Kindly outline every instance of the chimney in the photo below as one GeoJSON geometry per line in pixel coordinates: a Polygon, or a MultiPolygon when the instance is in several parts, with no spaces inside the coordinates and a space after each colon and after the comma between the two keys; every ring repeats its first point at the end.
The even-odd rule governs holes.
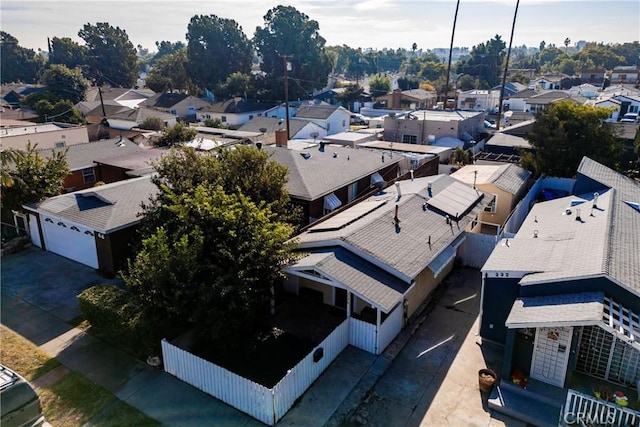
{"type": "Polygon", "coordinates": [[[288,144],[287,131],[286,129],[280,129],[275,131],[276,141],[276,146],[279,147],[287,147],[288,144]]]}

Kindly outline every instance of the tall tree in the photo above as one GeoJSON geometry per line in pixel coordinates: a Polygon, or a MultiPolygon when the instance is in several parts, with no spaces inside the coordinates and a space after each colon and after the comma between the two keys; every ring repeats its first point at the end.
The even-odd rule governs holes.
{"type": "Polygon", "coordinates": [[[289,79],[293,81],[289,86],[289,97],[293,99],[308,97],[313,90],[323,88],[327,83],[327,78],[331,68],[325,49],[325,39],[320,36],[318,23],[293,7],[280,5],[268,11],[264,18],[264,27],[258,27],[255,32],[254,40],[258,53],[262,60],[261,69],[266,73],[267,89],[273,99],[284,99],[284,73],[286,64],[283,56],[287,57],[292,66],[288,74],[289,79]]]}
{"type": "Polygon", "coordinates": [[[485,43],[482,43],[473,47],[468,58],[460,61],[457,67],[457,73],[462,73],[474,76],[479,80],[480,88],[487,89],[500,84],[500,76],[505,55],[504,50],[507,44],[497,35],[485,43]]]}
{"type": "Polygon", "coordinates": [[[170,127],[165,127],[161,130],[162,136],[159,142],[158,146],[172,146],[183,142],[187,142],[193,140],[197,135],[197,130],[189,125],[182,122],[177,122],[176,124],[170,127]]]}
{"type": "Polygon", "coordinates": [[[123,274],[126,285],[156,309],[176,318],[190,321],[214,340],[232,345],[240,334],[248,329],[257,315],[266,311],[270,289],[281,276],[281,267],[293,258],[292,227],[281,221],[277,213],[280,195],[288,196],[284,187],[286,180],[286,168],[270,160],[266,152],[243,146],[235,150],[223,150],[219,153],[200,154],[191,149],[175,148],[156,165],[157,174],[153,179],[160,192],[146,207],[141,228],[143,238],[141,249],[123,274]]]}
{"type": "Polygon", "coordinates": [[[65,65],[59,64],[53,64],[43,73],[42,82],[44,84],[49,95],[48,100],[54,103],[61,100],[69,100],[72,104],[76,104],[84,99],[90,83],[83,77],[80,68],[69,69],[65,65]]]}
{"type": "Polygon", "coordinates": [[[117,27],[113,27],[105,22],[98,22],[95,26],[88,23],[78,32],[78,36],[85,41],[87,49],[87,61],[89,68],[88,72],[89,78],[98,84],[108,84],[118,87],[132,87],[136,81],[138,72],[136,49],[129,39],[127,32],[117,27]]]}
{"type": "Polygon", "coordinates": [[[357,84],[355,85],[350,85],[346,87],[344,91],[336,96],[336,99],[341,103],[348,109],[351,109],[352,104],[360,98],[364,92],[364,88],[357,84]]]}
{"type": "Polygon", "coordinates": [[[234,72],[249,73],[251,69],[253,50],[251,44],[236,21],[230,19],[220,18],[214,15],[200,15],[192,17],[188,25],[187,38],[187,62],[186,67],[188,74],[192,81],[202,88],[207,88],[212,90],[234,72]]]}
{"type": "Polygon", "coordinates": [[[583,156],[587,156],[610,167],[615,167],[619,160],[622,152],[622,146],[609,124],[603,121],[611,115],[611,110],[587,105],[579,105],[569,101],[564,101],[550,104],[548,109],[538,114],[529,137],[529,141],[536,149],[536,169],[538,173],[561,177],[573,177],[583,156]]]}
{"type": "Polygon", "coordinates": [[[584,49],[574,56],[573,58],[582,62],[591,61],[596,67],[611,70],[615,67],[626,63],[625,57],[618,55],[607,46],[600,44],[592,44],[587,45],[584,49]]]}
{"type": "Polygon", "coordinates": [[[87,61],[87,47],[80,44],[67,37],[60,38],[56,37],[53,37],[50,44],[51,48],[48,59],[48,64],[60,64],[65,66],[70,69],[86,67],[87,61]]]}
{"type": "Polygon", "coordinates": [[[186,47],[173,53],[162,56],[155,64],[149,73],[146,79],[146,86],[156,92],[163,92],[168,90],[172,91],[176,90],[182,92],[187,91],[191,93],[196,89],[194,84],[188,76],[186,69],[187,56],[186,47]]]}
{"type": "Polygon", "coordinates": [[[153,59],[154,62],[159,60],[161,58],[166,55],[172,54],[176,52],[186,48],[186,44],[184,42],[180,41],[173,43],[169,41],[159,41],[161,42],[156,41],[156,45],[157,51],[153,59]]]}
{"type": "Polygon", "coordinates": [[[2,208],[8,212],[12,210],[21,211],[23,205],[38,202],[46,198],[61,194],[63,189],[62,182],[69,171],[67,164],[65,151],[54,151],[49,158],[42,157],[37,148],[37,144],[32,146],[29,142],[25,151],[13,156],[2,155],[2,169],[8,171],[8,179],[3,176],[1,199],[2,208]]]}
{"type": "Polygon", "coordinates": [[[224,100],[239,96],[240,97],[254,97],[256,94],[254,87],[254,80],[252,74],[245,74],[238,72],[230,74],[227,78],[226,81],[218,85],[214,91],[215,98],[219,100],[224,100]]]}
{"type": "Polygon", "coordinates": [[[17,39],[8,33],[0,30],[0,83],[18,82],[29,83],[36,83],[40,72],[44,64],[44,57],[31,49],[25,48],[19,45],[17,39]]]}
{"type": "Polygon", "coordinates": [[[378,75],[369,80],[369,86],[372,97],[378,97],[386,94],[391,91],[391,79],[387,76],[378,75]]]}

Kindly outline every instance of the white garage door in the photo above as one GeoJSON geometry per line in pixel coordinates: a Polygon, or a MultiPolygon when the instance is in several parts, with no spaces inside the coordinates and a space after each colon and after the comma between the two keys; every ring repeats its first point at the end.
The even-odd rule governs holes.
{"type": "Polygon", "coordinates": [[[93,234],[91,231],[77,225],[63,221],[54,217],[43,217],[42,221],[44,238],[47,250],[94,268],[98,268],[98,260],[96,246],[93,234]]]}

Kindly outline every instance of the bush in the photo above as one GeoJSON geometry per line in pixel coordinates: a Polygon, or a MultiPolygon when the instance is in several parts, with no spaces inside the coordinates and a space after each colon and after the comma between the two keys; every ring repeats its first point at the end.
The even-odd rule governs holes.
{"type": "Polygon", "coordinates": [[[132,294],[128,291],[112,285],[98,285],[87,289],[78,296],[79,307],[83,315],[97,332],[103,334],[105,338],[126,350],[141,358],[145,358],[150,355],[157,355],[160,351],[160,341],[166,333],[169,322],[161,319],[149,310],[132,294]]]}

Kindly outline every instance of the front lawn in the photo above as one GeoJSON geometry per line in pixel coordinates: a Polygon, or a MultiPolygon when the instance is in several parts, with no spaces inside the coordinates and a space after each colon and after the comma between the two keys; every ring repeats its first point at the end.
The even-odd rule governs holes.
{"type": "MultiPolygon", "coordinates": [[[[96,426],[120,426],[124,425],[147,426],[159,426],[157,422],[124,402],[120,401],[111,393],[75,372],[69,372],[62,376],[50,386],[37,389],[42,405],[45,417],[50,424],[57,427],[74,426],[81,426],[89,423],[96,426]]],[[[47,355],[34,345],[5,327],[1,325],[0,330],[2,342],[0,349],[0,363],[12,369],[30,381],[36,380],[46,373],[61,365],[58,360],[47,355]]]]}

